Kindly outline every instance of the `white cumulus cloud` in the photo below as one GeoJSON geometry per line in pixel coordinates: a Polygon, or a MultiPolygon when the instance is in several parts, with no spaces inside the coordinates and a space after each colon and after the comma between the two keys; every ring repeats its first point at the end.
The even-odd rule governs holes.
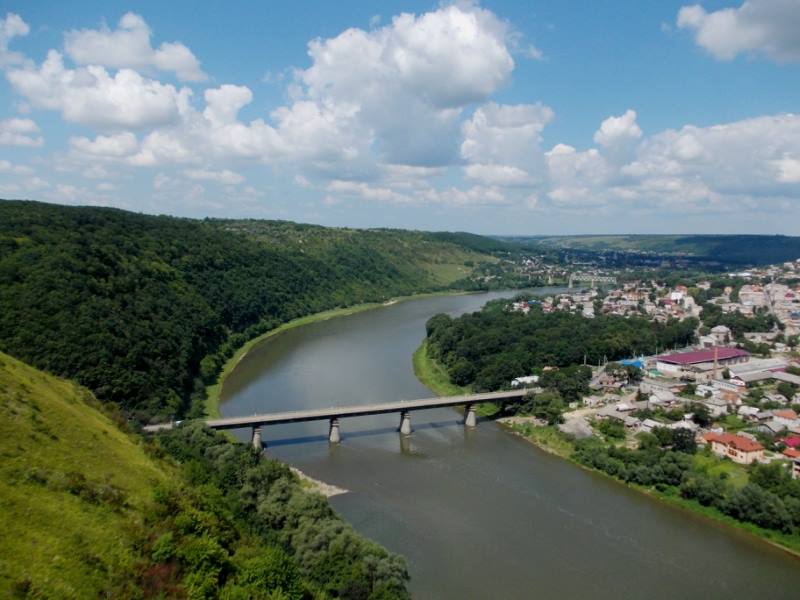
{"type": "Polygon", "coordinates": [[[36,147],[42,146],[44,142],[43,138],[39,134],[39,128],[33,120],[25,118],[12,118],[0,121],[0,145],[6,145],[36,147]]]}
{"type": "Polygon", "coordinates": [[[747,0],[741,6],[708,12],[700,5],[683,6],[676,17],[678,27],[693,31],[696,43],[720,60],[729,60],[744,52],[762,53],[771,58],[780,61],[800,61],[800,6],[796,0],[747,0]]]}
{"type": "Polygon", "coordinates": [[[110,158],[118,158],[130,156],[138,151],[138,142],[135,136],[129,132],[120,132],[120,133],[109,135],[99,135],[94,140],[84,137],[74,137],[70,139],[70,143],[71,147],[79,152],[99,157],[110,158]]]}
{"type": "Polygon", "coordinates": [[[188,170],[184,171],[184,175],[190,179],[205,181],[210,181],[230,185],[235,185],[243,182],[246,179],[241,175],[230,170],[213,170],[198,169],[194,170],[188,170]]]}
{"type": "Polygon", "coordinates": [[[28,35],[30,29],[26,22],[18,15],[14,13],[8,13],[4,18],[0,18],[0,68],[25,62],[24,56],[18,53],[7,50],[11,40],[16,37],[23,37],[28,35]]]}
{"type": "Polygon", "coordinates": [[[594,133],[594,141],[603,146],[610,147],[635,141],[642,137],[642,131],[636,121],[637,114],[634,110],[629,109],[622,115],[618,117],[610,116],[602,122],[600,128],[594,133]]]}
{"type": "Polygon", "coordinates": [[[174,73],[180,80],[195,82],[207,79],[207,75],[202,71],[199,61],[186,46],[178,42],[162,43],[157,49],[151,46],[152,31],[144,19],[139,15],[129,12],[120,19],[117,29],[111,30],[105,26],[99,29],[88,29],[68,31],[65,35],[65,51],[77,65],[98,65],[116,69],[125,68],[140,70],[151,68],[174,73]]]}
{"type": "Polygon", "coordinates": [[[71,69],[64,67],[62,54],[52,49],[39,67],[29,66],[8,71],[7,77],[15,91],[36,107],[60,111],[65,120],[98,128],[138,128],[160,126],[176,120],[181,112],[186,110],[191,92],[188,88],[177,89],[173,86],[149,79],[130,69],[121,69],[112,76],[102,66],[93,66],[71,69]]]}
{"type": "Polygon", "coordinates": [[[340,117],[352,120],[357,137],[371,139],[384,162],[422,166],[435,166],[452,162],[457,156],[458,120],[462,109],[471,103],[483,101],[507,82],[514,65],[509,46],[510,28],[489,11],[472,4],[453,4],[421,15],[401,14],[384,27],[368,31],[352,28],[333,38],[315,40],[309,44],[311,67],[297,73],[297,99],[315,102],[320,118],[340,117]]]}

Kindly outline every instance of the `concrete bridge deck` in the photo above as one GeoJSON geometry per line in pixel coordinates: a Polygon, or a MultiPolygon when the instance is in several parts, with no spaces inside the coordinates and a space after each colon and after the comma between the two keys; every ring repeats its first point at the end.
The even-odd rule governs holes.
{"type": "MultiPolygon", "coordinates": [[[[339,425],[338,420],[342,418],[394,413],[400,413],[401,417],[400,431],[404,434],[410,434],[411,430],[409,413],[413,411],[446,407],[463,406],[467,408],[465,422],[466,426],[475,426],[476,422],[474,405],[484,402],[501,402],[523,398],[530,390],[517,390],[455,396],[396,401],[392,402],[349,406],[337,406],[325,408],[259,414],[206,420],[204,424],[213,429],[224,429],[253,428],[253,444],[261,448],[261,434],[259,429],[263,426],[323,420],[330,421],[330,441],[339,442],[339,425]]],[[[145,426],[144,430],[150,432],[169,430],[181,422],[145,426]]]]}
{"type": "Polygon", "coordinates": [[[239,417],[232,417],[205,421],[206,425],[215,429],[231,429],[267,425],[271,425],[360,416],[405,412],[444,407],[448,407],[496,401],[503,401],[522,398],[528,390],[509,391],[446,397],[442,397],[383,403],[281,412],[239,417]]]}

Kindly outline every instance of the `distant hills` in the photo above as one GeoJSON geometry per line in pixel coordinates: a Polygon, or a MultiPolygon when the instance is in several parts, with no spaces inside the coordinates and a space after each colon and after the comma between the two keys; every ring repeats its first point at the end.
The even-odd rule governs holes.
{"type": "Polygon", "coordinates": [[[616,251],[621,252],[651,253],[670,255],[683,255],[713,260],[730,265],[762,265],[783,262],[800,258],[800,237],[777,235],[740,235],[598,235],[497,237],[502,241],[510,242],[529,248],[564,248],[600,252],[616,251]]]}

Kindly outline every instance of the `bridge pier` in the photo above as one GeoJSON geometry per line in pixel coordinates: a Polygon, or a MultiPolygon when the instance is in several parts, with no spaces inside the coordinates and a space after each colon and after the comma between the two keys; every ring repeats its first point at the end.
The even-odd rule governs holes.
{"type": "Polygon", "coordinates": [[[465,427],[475,427],[477,423],[476,418],[476,413],[475,408],[473,404],[467,404],[465,407],[465,427]]]}
{"type": "Polygon", "coordinates": [[[261,429],[260,425],[252,428],[252,434],[251,443],[253,448],[259,452],[263,450],[263,446],[261,429]]]}
{"type": "Polygon", "coordinates": [[[338,444],[340,441],[340,427],[338,418],[330,418],[329,438],[329,442],[333,444],[338,444]]]}
{"type": "Polygon", "coordinates": [[[409,411],[401,411],[401,418],[400,433],[403,435],[410,435],[412,432],[410,419],[410,415],[409,411]]]}

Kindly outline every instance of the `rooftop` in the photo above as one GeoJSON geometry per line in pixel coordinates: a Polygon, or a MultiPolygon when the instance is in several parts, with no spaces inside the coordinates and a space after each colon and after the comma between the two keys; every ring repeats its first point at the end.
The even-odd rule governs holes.
{"type": "Polygon", "coordinates": [[[781,410],[774,410],[772,414],[776,417],[782,418],[790,420],[794,420],[798,419],[798,415],[794,410],[790,409],[783,409],[781,410]]]}
{"type": "Polygon", "coordinates": [[[703,437],[708,442],[715,442],[723,444],[727,446],[732,446],[738,450],[745,452],[751,452],[763,450],[763,446],[759,443],[745,437],[729,433],[717,433],[712,432],[706,433],[703,437]]]}
{"type": "Polygon", "coordinates": [[[707,362],[713,362],[715,359],[715,353],[718,360],[727,360],[731,359],[749,357],[750,353],[744,350],[738,348],[724,347],[717,347],[702,350],[664,355],[656,357],[658,361],[666,363],[682,365],[690,365],[707,362]]]}

